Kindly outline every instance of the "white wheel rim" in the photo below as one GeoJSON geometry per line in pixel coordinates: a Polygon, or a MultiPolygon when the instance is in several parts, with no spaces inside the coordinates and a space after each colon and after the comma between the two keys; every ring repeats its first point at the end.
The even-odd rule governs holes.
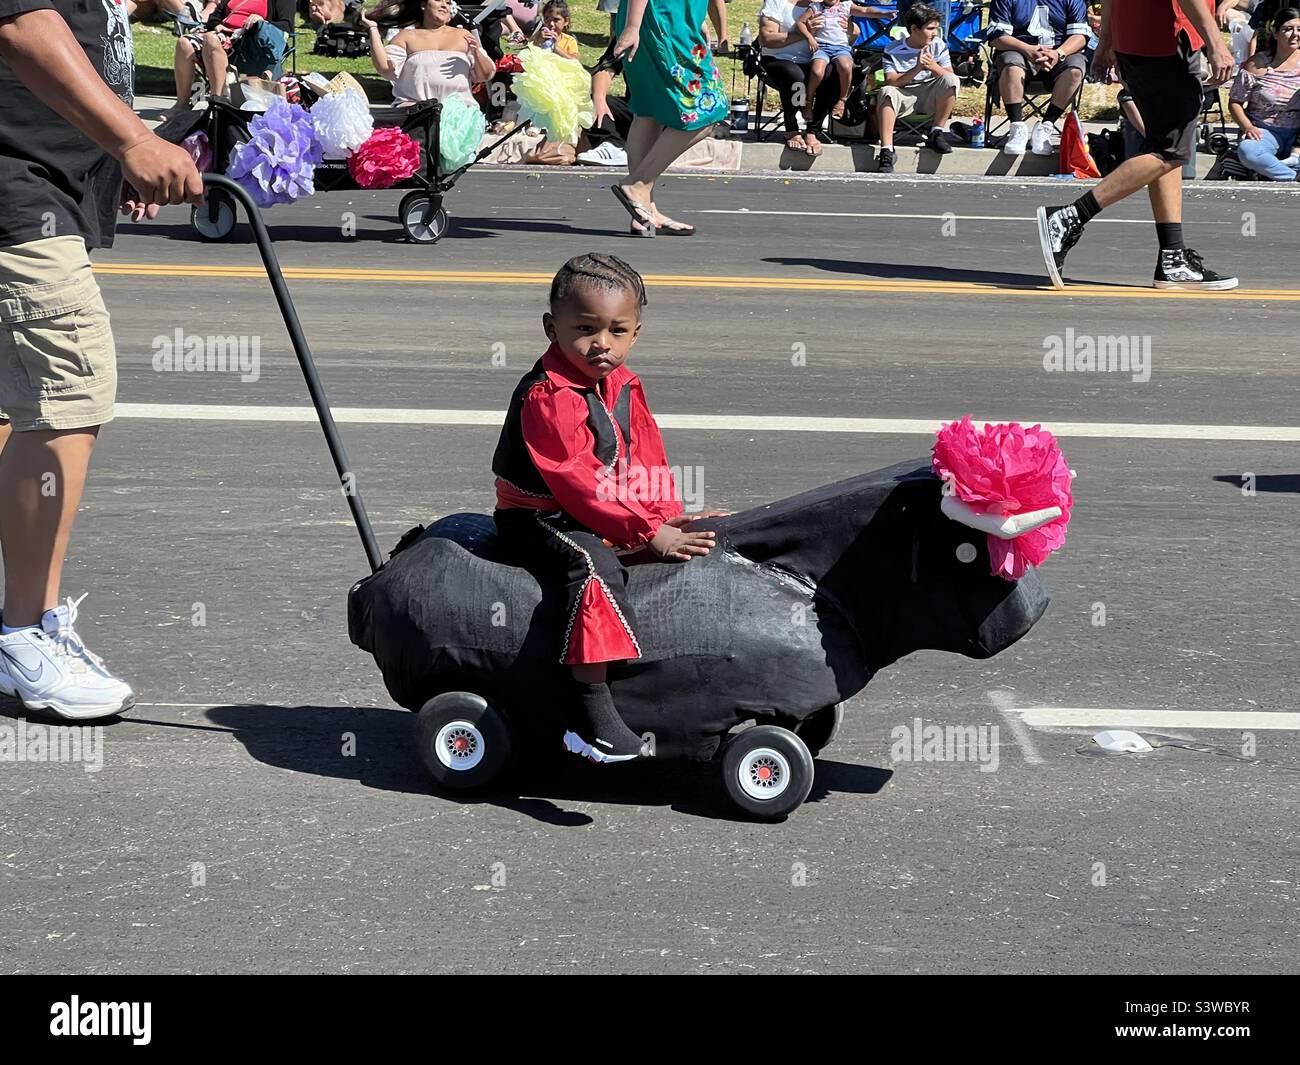
{"type": "Polygon", "coordinates": [[[437,758],[443,766],[453,771],[467,771],[476,767],[483,759],[485,752],[485,740],[480,730],[473,724],[463,719],[446,723],[439,731],[434,742],[434,748],[437,758]]]}
{"type": "Polygon", "coordinates": [[[195,209],[195,223],[200,232],[205,236],[222,236],[233,227],[233,208],[223,202],[218,204],[217,215],[215,222],[209,217],[209,207],[205,204],[197,205],[195,209]]]}
{"type": "Polygon", "coordinates": [[[788,790],[791,780],[791,766],[786,756],[773,748],[763,747],[751,750],[741,762],[737,770],[739,787],[748,797],[761,801],[773,800],[788,790]]]}
{"type": "Polygon", "coordinates": [[[430,240],[441,235],[442,227],[440,223],[439,210],[435,209],[430,215],[427,223],[422,221],[424,206],[424,202],[417,202],[408,209],[406,220],[406,226],[412,237],[418,240],[430,240]]]}

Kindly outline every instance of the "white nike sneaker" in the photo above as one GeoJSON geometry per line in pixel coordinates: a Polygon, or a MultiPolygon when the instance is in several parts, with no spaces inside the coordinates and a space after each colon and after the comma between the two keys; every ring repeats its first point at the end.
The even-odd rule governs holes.
{"type": "Polygon", "coordinates": [[[45,613],[40,628],[28,628],[0,637],[0,690],[19,699],[28,710],[44,709],[70,720],[88,720],[111,716],[124,711],[134,705],[134,693],[127,684],[109,672],[100,658],[87,649],[74,629],[77,607],[84,595],[78,600],[68,599],[65,604],[45,613]]]}
{"type": "Polygon", "coordinates": [[[1040,121],[1034,126],[1030,139],[1030,149],[1035,155],[1048,156],[1054,154],[1055,150],[1052,141],[1052,134],[1057,132],[1052,124],[1044,121],[1040,121]]]}
{"type": "Polygon", "coordinates": [[[625,149],[608,140],[585,152],[578,154],[576,158],[579,163],[611,167],[623,167],[628,165],[628,159],[625,149]]]}
{"type": "Polygon", "coordinates": [[[1002,150],[1005,155],[1024,155],[1028,147],[1030,132],[1028,124],[1023,122],[1011,122],[1009,135],[1002,150]]]}

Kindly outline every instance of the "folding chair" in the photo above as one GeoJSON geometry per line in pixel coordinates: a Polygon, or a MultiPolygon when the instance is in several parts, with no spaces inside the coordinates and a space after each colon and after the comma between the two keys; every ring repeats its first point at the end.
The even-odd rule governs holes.
{"type": "Polygon", "coordinates": [[[777,89],[771,87],[761,63],[762,53],[758,45],[736,45],[733,54],[742,61],[742,71],[747,80],[747,95],[752,94],[751,83],[756,79],[759,85],[754,120],[754,133],[756,141],[772,140],[784,132],[782,111],[778,109],[774,114],[764,119],[763,110],[767,92],[770,87],[775,94],[777,89]]]}

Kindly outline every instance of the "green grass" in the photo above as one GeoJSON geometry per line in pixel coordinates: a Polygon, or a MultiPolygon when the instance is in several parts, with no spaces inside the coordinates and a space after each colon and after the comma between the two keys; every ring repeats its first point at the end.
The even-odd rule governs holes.
{"type": "MultiPolygon", "coordinates": [[[[138,94],[174,95],[173,66],[175,39],[168,28],[138,23],[134,25],[138,94]]],[[[315,32],[300,27],[297,33],[297,68],[300,73],[319,72],[329,77],[346,70],[358,78],[375,102],[391,102],[391,87],[376,75],[369,57],[346,59],[311,55],[315,32]]],[[[574,13],[572,32],[579,43],[582,60],[589,67],[596,63],[608,43],[610,17],[594,10],[595,0],[578,0],[570,6],[574,13]]],[[[1115,117],[1115,87],[1086,86],[1081,114],[1084,119],[1107,119],[1115,117]]],[[[735,0],[727,6],[730,38],[733,45],[739,40],[742,26],[746,21],[757,36],[757,14],[762,6],[761,0],[735,0]]],[[[741,96],[749,89],[751,105],[756,105],[757,83],[747,85],[739,61],[721,56],[716,60],[723,82],[734,96],[741,96]]],[[[984,87],[971,86],[961,89],[955,113],[964,117],[983,113],[984,87]]],[[[775,95],[769,92],[766,103],[769,108],[776,105],[775,95]]],[[[621,83],[616,82],[615,91],[621,91],[621,83]]]]}

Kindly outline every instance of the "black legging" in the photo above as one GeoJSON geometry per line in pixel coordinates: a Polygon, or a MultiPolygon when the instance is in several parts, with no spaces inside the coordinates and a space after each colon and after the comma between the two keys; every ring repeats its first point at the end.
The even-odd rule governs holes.
{"type": "MultiPolygon", "coordinates": [[[[788,136],[798,132],[796,117],[799,109],[794,104],[795,85],[807,83],[812,64],[801,65],[789,60],[764,58],[760,61],[767,81],[778,93],[781,100],[786,132],[788,136]]],[[[819,87],[813,103],[813,111],[809,129],[815,133],[821,131],[825,122],[839,99],[839,83],[838,74],[830,65],[819,87]]]]}

